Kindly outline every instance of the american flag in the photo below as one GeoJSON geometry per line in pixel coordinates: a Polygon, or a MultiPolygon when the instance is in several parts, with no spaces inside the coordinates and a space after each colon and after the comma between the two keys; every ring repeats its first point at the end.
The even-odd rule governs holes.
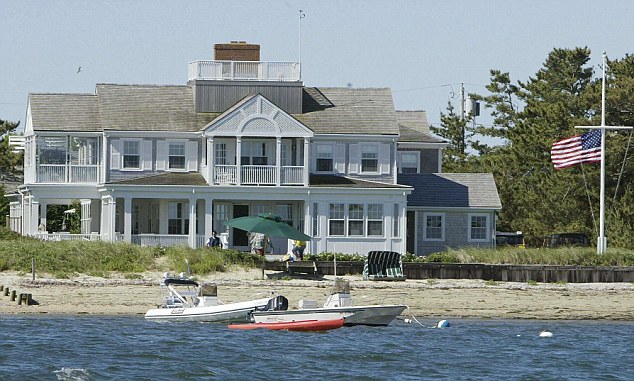
{"type": "Polygon", "coordinates": [[[593,131],[561,140],[554,143],[551,150],[551,159],[554,165],[555,169],[560,169],[581,163],[594,162],[601,162],[601,130],[593,130],[593,131]]]}

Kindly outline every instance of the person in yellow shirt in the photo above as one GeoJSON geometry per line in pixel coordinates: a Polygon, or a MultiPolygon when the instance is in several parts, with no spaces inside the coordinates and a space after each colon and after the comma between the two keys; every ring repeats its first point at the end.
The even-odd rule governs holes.
{"type": "Polygon", "coordinates": [[[304,255],[304,251],[306,247],[306,243],[305,241],[295,240],[293,243],[292,253],[294,254],[297,260],[303,260],[304,255]]]}

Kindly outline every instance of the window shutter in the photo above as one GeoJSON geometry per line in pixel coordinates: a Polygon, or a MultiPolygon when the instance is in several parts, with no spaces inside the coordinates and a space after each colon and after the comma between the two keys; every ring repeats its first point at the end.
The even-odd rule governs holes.
{"type": "Polygon", "coordinates": [[[115,169],[117,170],[121,168],[121,141],[117,139],[113,139],[110,143],[111,149],[111,156],[110,154],[111,161],[110,165],[111,169],[115,169]]]}
{"type": "Polygon", "coordinates": [[[345,148],[346,148],[345,144],[339,143],[335,145],[334,162],[334,168],[336,173],[345,174],[346,172],[346,163],[345,148]]]}
{"type": "Polygon", "coordinates": [[[391,165],[391,144],[379,144],[379,165],[381,174],[389,174],[391,165]]]}
{"type": "Polygon", "coordinates": [[[360,158],[359,145],[357,144],[350,144],[349,167],[349,172],[352,174],[358,174],[360,171],[360,158]]]}
{"type": "Polygon", "coordinates": [[[157,141],[157,148],[156,167],[157,171],[162,171],[166,170],[166,161],[168,157],[168,143],[165,141],[157,141]]]}
{"type": "Polygon", "coordinates": [[[187,171],[197,171],[198,165],[197,167],[198,161],[198,141],[188,141],[186,148],[186,155],[187,171]]]}
{"type": "Polygon", "coordinates": [[[152,160],[152,140],[143,140],[140,144],[141,153],[140,153],[142,164],[142,170],[147,170],[151,171],[153,169],[152,160]]]}

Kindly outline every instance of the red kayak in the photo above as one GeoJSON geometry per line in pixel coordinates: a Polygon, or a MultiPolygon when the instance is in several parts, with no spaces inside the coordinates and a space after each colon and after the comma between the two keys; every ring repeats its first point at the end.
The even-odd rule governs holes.
{"type": "Polygon", "coordinates": [[[275,330],[302,331],[323,331],[340,328],[344,323],[344,318],[339,319],[329,320],[308,320],[288,322],[257,323],[239,324],[232,324],[228,325],[228,328],[233,329],[249,330],[262,328],[266,329],[275,330]]]}

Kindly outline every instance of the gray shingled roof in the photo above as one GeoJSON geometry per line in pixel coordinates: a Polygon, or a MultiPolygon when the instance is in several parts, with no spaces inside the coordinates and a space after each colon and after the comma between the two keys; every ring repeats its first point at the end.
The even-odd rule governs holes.
{"type": "MultiPolygon", "coordinates": [[[[30,94],[34,130],[39,131],[86,131],[95,132],[107,130],[196,132],[215,119],[221,113],[195,113],[192,88],[186,85],[134,85],[96,84],[96,95],[86,94],[30,94]]],[[[357,134],[398,135],[399,131],[390,88],[367,89],[341,88],[314,88],[306,87],[303,93],[304,113],[291,115],[316,133],[329,134],[357,134]]]]}
{"type": "Polygon", "coordinates": [[[489,173],[446,173],[442,174],[398,174],[398,184],[408,185],[415,188],[408,197],[408,206],[436,208],[468,208],[501,209],[501,203],[493,175],[489,173]]]}
{"type": "Polygon", "coordinates": [[[116,185],[175,185],[198,186],[206,186],[208,185],[203,176],[199,173],[177,173],[169,172],[162,174],[134,178],[110,183],[116,185]]]}
{"type": "Polygon", "coordinates": [[[387,88],[316,88],[304,87],[303,114],[292,114],[296,119],[318,134],[363,134],[386,135],[398,135],[399,131],[396,119],[391,91],[387,88]]]}
{"type": "Polygon", "coordinates": [[[136,85],[122,85],[98,84],[96,90],[98,98],[102,124],[105,130],[163,131],[190,132],[198,131],[205,125],[219,115],[218,113],[195,113],[192,88],[188,86],[136,85]]]}
{"type": "Polygon", "coordinates": [[[361,180],[342,176],[330,175],[317,175],[311,174],[309,180],[309,185],[315,187],[331,187],[364,188],[401,188],[404,186],[394,184],[361,180]]]}
{"type": "Polygon", "coordinates": [[[98,101],[97,96],[92,94],[29,94],[29,101],[33,124],[33,128],[37,131],[75,131],[98,132],[102,131],[100,123],[98,101]]]}
{"type": "Polygon", "coordinates": [[[413,142],[436,143],[444,143],[445,140],[433,134],[430,129],[428,123],[426,113],[425,111],[396,111],[397,122],[399,127],[400,135],[399,142],[413,142]]]}

